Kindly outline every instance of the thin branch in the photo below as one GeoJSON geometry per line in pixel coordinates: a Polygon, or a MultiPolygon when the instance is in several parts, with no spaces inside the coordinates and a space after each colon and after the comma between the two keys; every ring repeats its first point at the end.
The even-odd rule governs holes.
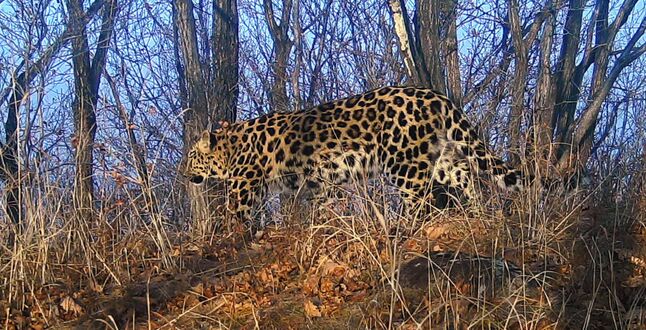
{"type": "Polygon", "coordinates": [[[109,48],[110,39],[114,29],[114,20],[118,6],[117,5],[117,0],[106,0],[110,2],[104,9],[100,34],[98,39],[97,46],[94,58],[93,57],[90,72],[90,81],[98,86],[98,82],[96,81],[103,71],[106,62],[106,58],[109,48]]]}
{"type": "Polygon", "coordinates": [[[582,116],[578,121],[577,128],[574,137],[574,141],[577,146],[581,146],[590,135],[594,132],[595,124],[603,104],[612,87],[622,71],[625,68],[640,56],[646,52],[646,44],[640,46],[635,48],[636,43],[639,41],[646,31],[646,17],[644,17],[641,22],[639,27],[633,35],[610,71],[602,86],[599,90],[593,97],[591,102],[582,116]]]}

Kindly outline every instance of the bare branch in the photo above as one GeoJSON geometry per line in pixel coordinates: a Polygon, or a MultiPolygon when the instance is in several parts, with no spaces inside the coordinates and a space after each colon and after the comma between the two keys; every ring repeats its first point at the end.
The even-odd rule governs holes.
{"type": "Polygon", "coordinates": [[[609,41],[611,44],[613,43],[617,33],[626,22],[632,11],[633,11],[638,0],[626,0],[622,5],[619,10],[613,22],[609,28],[609,41]]]}
{"type": "MultiPolygon", "coordinates": [[[[573,137],[573,144],[580,148],[587,142],[589,148],[592,148],[591,139],[596,127],[597,119],[601,111],[603,105],[612,87],[622,71],[624,69],[640,56],[646,52],[646,44],[635,48],[636,44],[644,34],[646,30],[646,17],[643,17],[639,27],[634,33],[619,57],[615,62],[613,66],[600,88],[596,91],[586,109],[581,117],[578,121],[576,130],[573,137]]],[[[588,149],[583,152],[589,152],[588,149]]]]}
{"type": "MultiPolygon", "coordinates": [[[[66,46],[69,41],[72,34],[72,28],[70,23],[68,22],[63,33],[47,48],[39,58],[39,59],[29,64],[28,68],[18,75],[14,81],[14,88],[7,91],[6,93],[20,91],[21,95],[27,87],[39,73],[41,73],[45,67],[49,66],[52,60],[64,46],[66,46]]],[[[81,21],[85,24],[95,16],[102,7],[106,0],[95,0],[84,14],[81,21]]],[[[15,99],[21,99],[22,95],[14,98],[15,99]]],[[[1,98],[4,102],[5,97],[1,98]]],[[[24,62],[20,65],[23,66],[24,62]]]]}
{"type": "Polygon", "coordinates": [[[412,78],[417,77],[415,66],[415,61],[413,57],[413,42],[414,38],[410,29],[410,20],[404,3],[400,0],[389,0],[388,3],[393,19],[395,31],[398,38],[400,49],[403,55],[408,74],[412,78]]]}
{"type": "MultiPolygon", "coordinates": [[[[97,81],[103,71],[105,64],[111,38],[114,28],[114,21],[117,9],[117,0],[105,0],[109,1],[108,6],[105,6],[102,20],[101,31],[98,40],[95,55],[92,61],[90,75],[90,79],[93,83],[97,81]]],[[[98,89],[98,83],[96,85],[98,89]]]]}

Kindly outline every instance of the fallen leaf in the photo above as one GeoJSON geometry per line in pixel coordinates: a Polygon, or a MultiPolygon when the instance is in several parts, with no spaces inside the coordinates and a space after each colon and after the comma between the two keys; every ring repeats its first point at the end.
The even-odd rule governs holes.
{"type": "Polygon", "coordinates": [[[426,239],[430,240],[434,240],[439,238],[446,233],[451,229],[451,226],[447,224],[439,224],[428,227],[425,229],[426,239]]]}
{"type": "Polygon", "coordinates": [[[345,274],[346,270],[347,267],[338,263],[329,260],[322,265],[321,274],[324,276],[330,275],[336,277],[341,277],[345,274]]]}
{"type": "Polygon", "coordinates": [[[303,285],[302,290],[305,295],[313,295],[319,292],[318,291],[318,290],[320,278],[319,277],[314,275],[309,275],[311,276],[308,276],[304,284],[303,285]]]}
{"type": "Polygon", "coordinates": [[[76,315],[79,315],[83,313],[83,309],[73,298],[69,296],[66,296],[61,300],[60,305],[64,312],[68,313],[70,312],[76,315]]]}
{"type": "Polygon", "coordinates": [[[306,300],[304,304],[304,308],[305,314],[309,317],[321,317],[322,315],[320,310],[318,306],[315,305],[312,301],[308,300],[306,300]]]}

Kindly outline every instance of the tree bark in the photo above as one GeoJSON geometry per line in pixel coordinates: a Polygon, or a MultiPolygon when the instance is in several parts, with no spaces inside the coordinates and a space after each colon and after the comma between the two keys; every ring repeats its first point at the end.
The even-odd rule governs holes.
{"type": "Polygon", "coordinates": [[[444,51],[446,60],[447,90],[448,95],[459,108],[463,108],[463,102],[462,83],[460,71],[459,49],[457,35],[457,0],[450,1],[450,6],[447,6],[445,21],[447,26],[446,33],[446,37],[444,41],[444,51]]]}
{"type": "Polygon", "coordinates": [[[554,80],[550,58],[554,39],[555,14],[551,12],[545,23],[539,46],[539,63],[537,84],[534,96],[533,136],[531,141],[533,146],[533,157],[549,163],[554,162],[551,145],[552,140],[552,132],[550,123],[555,105],[554,102],[554,80]]]}
{"type": "Polygon", "coordinates": [[[424,70],[427,75],[425,84],[436,90],[446,93],[445,73],[444,75],[445,68],[441,61],[444,58],[442,52],[440,34],[440,25],[441,5],[443,2],[439,0],[416,0],[415,5],[415,14],[413,23],[415,27],[416,39],[416,45],[415,49],[419,53],[415,56],[419,58],[424,70]]]}
{"type": "Polygon", "coordinates": [[[432,88],[446,92],[443,69],[439,61],[440,56],[439,25],[438,11],[434,0],[416,0],[415,5],[415,15],[412,23],[404,2],[400,0],[390,0],[389,5],[400,47],[410,77],[413,84],[432,88]]]}
{"type": "Polygon", "coordinates": [[[563,29],[564,34],[557,66],[557,75],[556,82],[557,90],[554,113],[551,126],[555,129],[555,140],[559,145],[563,145],[567,139],[567,129],[572,123],[576,106],[580,93],[582,74],[575,75],[576,64],[575,62],[579,47],[583,12],[586,0],[570,0],[568,3],[568,10],[565,25],[563,29]]]}
{"type": "Polygon", "coordinates": [[[98,91],[103,70],[114,25],[114,17],[116,13],[117,5],[115,0],[106,0],[107,6],[103,8],[101,31],[98,39],[94,57],[90,59],[90,51],[86,31],[87,22],[84,22],[84,17],[81,0],[68,0],[68,8],[70,15],[70,22],[72,29],[72,60],[74,72],[75,90],[75,99],[73,104],[75,128],[75,160],[76,168],[74,192],[73,197],[74,205],[80,217],[87,220],[92,217],[94,197],[93,162],[93,148],[96,132],[96,119],[95,110],[98,100],[98,91]]]}
{"type": "Polygon", "coordinates": [[[275,16],[271,0],[263,0],[263,4],[265,16],[273,43],[274,49],[272,64],[272,75],[273,81],[269,95],[272,112],[288,112],[290,108],[290,104],[287,93],[287,83],[289,78],[287,74],[287,69],[289,58],[293,44],[288,35],[289,28],[292,9],[292,0],[283,0],[280,22],[277,22],[275,16]]]}
{"type": "MultiPolygon", "coordinates": [[[[236,0],[217,0],[213,1],[212,34],[210,40],[211,53],[204,54],[205,58],[200,57],[198,38],[193,11],[193,4],[191,0],[175,0],[173,7],[176,30],[176,65],[180,79],[180,95],[183,99],[181,103],[185,106],[183,136],[185,154],[204,129],[210,128],[220,120],[236,121],[236,105],[238,94],[238,17],[236,0]]],[[[192,220],[199,224],[207,224],[211,216],[209,191],[211,184],[202,187],[188,184],[187,188],[192,220]]]]}
{"type": "Polygon", "coordinates": [[[237,102],[239,91],[238,85],[239,73],[239,34],[238,29],[239,21],[237,4],[237,0],[214,0],[213,5],[213,32],[211,45],[213,51],[212,58],[213,66],[215,70],[215,79],[211,82],[212,98],[211,103],[215,109],[211,112],[214,119],[219,120],[235,121],[237,116],[237,102]]]}
{"type": "Polygon", "coordinates": [[[389,0],[388,2],[394,25],[395,33],[398,39],[400,51],[404,58],[404,62],[409,76],[414,84],[422,85],[424,80],[423,75],[420,75],[418,71],[418,66],[413,55],[417,51],[414,51],[414,36],[411,30],[409,17],[404,3],[399,0],[389,0]]]}
{"type": "Polygon", "coordinates": [[[178,31],[178,42],[181,50],[182,76],[185,80],[186,84],[186,103],[189,107],[184,110],[184,142],[185,146],[190,146],[203,130],[207,127],[210,122],[208,96],[207,98],[208,88],[204,75],[204,69],[201,64],[195,22],[193,15],[193,4],[191,0],[175,0],[176,12],[176,16],[175,20],[178,31]]]}
{"type": "Polygon", "coordinates": [[[509,151],[510,159],[513,164],[518,164],[520,161],[519,153],[522,137],[521,132],[521,128],[525,105],[525,91],[528,68],[528,48],[523,37],[522,29],[519,14],[519,9],[518,0],[511,0],[508,6],[508,11],[509,23],[515,55],[514,64],[514,75],[511,85],[511,108],[509,116],[509,151]]]}

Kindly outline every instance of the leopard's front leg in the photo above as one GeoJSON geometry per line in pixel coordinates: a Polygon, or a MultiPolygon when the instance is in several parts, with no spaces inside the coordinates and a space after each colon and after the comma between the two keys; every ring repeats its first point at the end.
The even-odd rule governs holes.
{"type": "Polygon", "coordinates": [[[256,222],[255,215],[258,211],[258,207],[264,196],[266,188],[262,180],[233,180],[230,185],[230,205],[230,209],[235,215],[238,220],[245,224],[247,224],[251,227],[255,226],[256,222]]]}

